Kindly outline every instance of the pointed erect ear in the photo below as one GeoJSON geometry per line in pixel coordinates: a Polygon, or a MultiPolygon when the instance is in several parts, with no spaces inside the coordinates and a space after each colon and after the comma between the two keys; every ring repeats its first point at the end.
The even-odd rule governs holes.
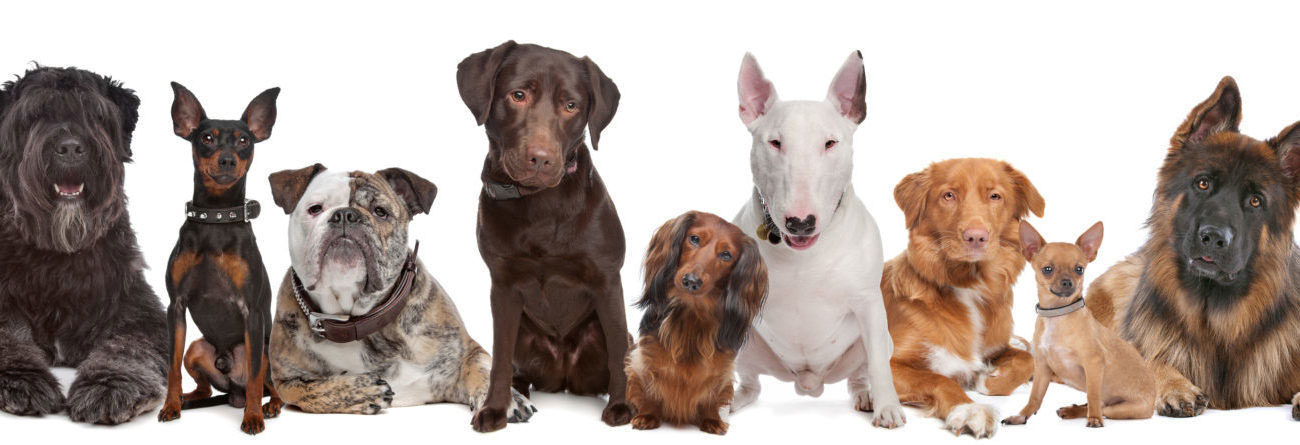
{"type": "Polygon", "coordinates": [[[862,57],[860,51],[854,51],[844,63],[832,81],[827,94],[827,100],[844,116],[854,122],[859,124],[865,119],[866,109],[865,99],[866,89],[865,75],[862,57]]]}
{"type": "Polygon", "coordinates": [[[318,163],[305,168],[294,170],[285,170],[274,173],[269,176],[269,180],[274,201],[276,205],[282,208],[287,215],[292,213],[313,178],[327,168],[318,163]]]}
{"type": "Polygon", "coordinates": [[[193,132],[206,117],[204,110],[195,95],[182,85],[172,81],[171,86],[174,92],[174,99],[171,111],[175,135],[188,140],[193,132]]]}
{"type": "Polygon", "coordinates": [[[1287,177],[1294,184],[1300,183],[1300,150],[1295,149],[1300,146],[1300,122],[1296,122],[1284,129],[1276,136],[1268,140],[1267,144],[1274,149],[1277,158],[1281,166],[1283,172],[1287,177]]]}
{"type": "Polygon", "coordinates": [[[1032,212],[1035,216],[1042,217],[1044,212],[1045,203],[1044,199],[1034,186],[1025,175],[1010,165],[1004,162],[1003,165],[1004,170],[1011,180],[1015,197],[1013,212],[1017,218],[1023,218],[1032,212]]]}
{"type": "Polygon", "coordinates": [[[515,41],[510,40],[494,48],[473,54],[461,61],[457,68],[456,78],[461,98],[475,117],[477,125],[484,125],[491,111],[491,106],[495,96],[494,88],[497,75],[501,66],[511,52],[517,45],[515,41]]]}
{"type": "MultiPolygon", "coordinates": [[[[1092,226],[1076,240],[1076,245],[1081,248],[1087,257],[1090,263],[1096,259],[1103,236],[1103,224],[1099,221],[1092,226]]],[[[1022,222],[1022,227],[1026,223],[1022,222]]]]}
{"type": "Polygon", "coordinates": [[[930,187],[930,175],[929,168],[907,175],[897,184],[894,190],[894,197],[897,204],[904,213],[907,229],[911,231],[920,221],[921,217],[924,212],[930,187]]]}
{"type": "Polygon", "coordinates": [[[433,183],[415,174],[400,168],[389,168],[375,173],[385,179],[393,189],[403,200],[408,210],[412,216],[419,213],[429,213],[432,204],[437,194],[437,188],[433,183]]]}
{"type": "Polygon", "coordinates": [[[1193,109],[1171,139],[1171,151],[1177,151],[1187,144],[1195,144],[1204,141],[1211,135],[1222,132],[1237,132],[1239,123],[1241,119],[1241,100],[1239,91],[1234,79],[1226,75],[1220,82],[1212,95],[1193,109]]]}
{"type": "Polygon", "coordinates": [[[620,100],[620,92],[612,80],[608,78],[592,60],[584,56],[582,60],[588,74],[590,95],[588,109],[588,125],[592,148],[598,151],[598,143],[601,131],[612,121],[620,100]]]}
{"type": "Polygon", "coordinates": [[[739,110],[740,116],[746,127],[758,118],[766,114],[777,101],[777,95],[772,83],[766,79],[753,54],[746,53],[743,59],[738,81],[739,99],[739,110]]]}
{"type": "Polygon", "coordinates": [[[271,136],[272,128],[275,123],[277,115],[276,101],[281,88],[276,87],[264,91],[251,101],[241,118],[256,138],[256,142],[264,141],[271,136]]]}
{"type": "Polygon", "coordinates": [[[1019,224],[1019,240],[1020,250],[1022,254],[1027,260],[1031,260],[1039,252],[1045,244],[1045,241],[1039,233],[1027,221],[1021,220],[1019,224]]]}

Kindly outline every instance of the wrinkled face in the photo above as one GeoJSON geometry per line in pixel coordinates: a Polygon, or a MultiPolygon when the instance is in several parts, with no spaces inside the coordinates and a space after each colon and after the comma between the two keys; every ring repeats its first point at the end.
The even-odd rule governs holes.
{"type": "Polygon", "coordinates": [[[129,138],[135,124],[135,111],[138,101],[131,92],[99,76],[87,72],[62,69],[39,68],[5,87],[8,99],[0,117],[0,179],[6,199],[17,213],[17,224],[27,239],[39,248],[67,252],[80,250],[96,240],[125,210],[121,190],[124,165],[130,159],[129,138]]]}
{"type": "Polygon", "coordinates": [[[951,261],[976,262],[983,260],[991,248],[1002,245],[1013,247],[1018,243],[1017,231],[1019,219],[1031,211],[1041,216],[1044,200],[1022,174],[1003,162],[985,159],[954,159],[933,164],[924,171],[907,176],[895,189],[895,197],[907,217],[912,243],[938,247],[941,254],[951,261]]]}
{"type": "Polygon", "coordinates": [[[754,182],[765,202],[769,214],[782,234],[786,245],[798,249],[805,249],[812,246],[835,213],[851,179],[853,154],[851,141],[858,124],[842,116],[829,102],[790,101],[778,103],[765,115],[754,121],[750,126],[753,142],[751,152],[751,166],[754,182]]]}
{"type": "Polygon", "coordinates": [[[1080,296],[1083,289],[1084,275],[1089,260],[1082,249],[1077,245],[1066,243],[1048,243],[1030,262],[1036,277],[1040,306],[1046,308],[1057,307],[1072,302],[1080,296]]]}
{"type": "Polygon", "coordinates": [[[328,313],[362,312],[378,302],[395,281],[407,254],[407,226],[411,217],[402,200],[384,179],[367,173],[326,171],[313,177],[292,211],[289,232],[290,255],[294,269],[309,292],[336,295],[339,307],[321,307],[328,313]]]}
{"type": "Polygon", "coordinates": [[[210,120],[204,122],[196,131],[193,137],[193,158],[195,167],[203,185],[211,194],[219,195],[244,178],[253,159],[254,138],[246,125],[240,121],[222,121],[210,120]]]}
{"type": "Polygon", "coordinates": [[[723,290],[728,286],[728,279],[743,248],[744,235],[734,226],[711,214],[699,214],[682,240],[681,252],[673,285],[679,290],[679,294],[704,297],[722,298],[723,290]]]}
{"type": "Polygon", "coordinates": [[[1269,231],[1280,234],[1289,231],[1293,204],[1283,175],[1272,149],[1264,143],[1236,133],[1219,133],[1200,143],[1187,145],[1165,167],[1159,189],[1164,199],[1177,204],[1172,223],[1173,244],[1181,261],[1183,273],[1194,279],[1207,279],[1223,284],[1231,284],[1244,274],[1269,231]]]}

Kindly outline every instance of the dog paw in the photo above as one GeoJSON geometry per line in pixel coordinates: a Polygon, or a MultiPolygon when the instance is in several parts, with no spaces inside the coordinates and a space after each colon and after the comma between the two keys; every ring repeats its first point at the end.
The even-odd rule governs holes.
{"type": "Polygon", "coordinates": [[[57,413],[65,407],[65,398],[57,380],[48,370],[40,369],[8,369],[0,372],[0,410],[11,414],[27,416],[36,416],[57,413]]]}
{"type": "Polygon", "coordinates": [[[661,422],[658,417],[646,414],[639,414],[632,419],[630,423],[633,428],[639,430],[650,430],[658,428],[661,426],[661,422]]]}
{"type": "Polygon", "coordinates": [[[167,401],[161,409],[158,415],[158,420],[161,422],[167,422],[179,419],[181,416],[181,404],[167,401]]]}
{"type": "Polygon", "coordinates": [[[945,429],[956,435],[970,435],[975,438],[979,439],[992,437],[996,429],[996,421],[997,413],[992,407],[971,403],[955,406],[945,420],[945,429]]]}
{"type": "Polygon", "coordinates": [[[705,419],[700,422],[699,427],[700,430],[706,433],[718,435],[725,435],[729,427],[729,424],[719,419],[705,419]]]}
{"type": "MultiPolygon", "coordinates": [[[[741,385],[735,392],[730,408],[730,413],[735,413],[744,408],[750,405],[756,401],[761,390],[759,386],[747,386],[741,385]]],[[[868,404],[870,403],[868,399],[868,404]]]]}
{"type": "Polygon", "coordinates": [[[1076,404],[1076,405],[1065,406],[1058,409],[1056,413],[1062,419],[1075,419],[1085,417],[1087,413],[1087,405],[1076,404]]]}
{"type": "Polygon", "coordinates": [[[70,387],[67,403],[68,414],[71,420],[77,422],[110,425],[115,425],[123,423],[158,406],[164,399],[165,383],[161,381],[153,382],[144,376],[113,373],[106,373],[91,376],[81,375],[70,387]]]}
{"type": "Polygon", "coordinates": [[[902,426],[907,422],[901,405],[894,405],[881,405],[874,413],[872,423],[875,427],[890,429],[896,428],[902,426]]]}
{"type": "Polygon", "coordinates": [[[1168,417],[1192,417],[1202,414],[1208,405],[1208,398],[1200,389],[1188,383],[1166,390],[1157,402],[1157,414],[1168,417]]]}
{"type": "Polygon", "coordinates": [[[471,421],[472,428],[476,431],[482,433],[492,432],[502,429],[507,425],[508,419],[505,410],[486,407],[478,410],[474,415],[471,421]]]}
{"type": "Polygon", "coordinates": [[[1088,417],[1087,420],[1086,426],[1090,428],[1100,428],[1104,426],[1101,418],[1097,417],[1088,417]]]}
{"type": "Polygon", "coordinates": [[[1292,413],[1293,420],[1300,421],[1300,391],[1293,396],[1292,403],[1293,408],[1292,413]]]}
{"type": "Polygon", "coordinates": [[[625,425],[629,423],[634,414],[634,410],[631,405],[625,402],[610,402],[604,409],[601,416],[603,422],[610,426],[618,426],[625,425]]]}
{"type": "Polygon", "coordinates": [[[265,421],[263,417],[254,415],[245,414],[240,428],[242,432],[251,435],[259,434],[265,430],[265,421]]]}
{"type": "Polygon", "coordinates": [[[358,385],[359,394],[354,395],[356,402],[353,406],[353,410],[359,414],[372,415],[377,414],[390,407],[395,394],[390,385],[383,379],[376,376],[368,375],[358,376],[364,380],[368,380],[358,385]]]}
{"type": "Polygon", "coordinates": [[[1017,415],[1015,416],[1011,416],[1004,419],[1000,422],[1004,425],[1022,425],[1026,424],[1029,417],[1021,415],[1017,415]]]}
{"type": "Polygon", "coordinates": [[[538,410],[528,398],[512,388],[511,391],[511,403],[508,410],[509,414],[508,423],[523,423],[528,421],[538,410]]]}
{"type": "Polygon", "coordinates": [[[276,418],[281,413],[285,403],[280,398],[270,398],[272,399],[262,406],[262,410],[264,418],[276,418]]]}
{"type": "Polygon", "coordinates": [[[861,391],[853,394],[854,402],[854,409],[861,412],[873,412],[873,403],[868,391],[861,391]]]}

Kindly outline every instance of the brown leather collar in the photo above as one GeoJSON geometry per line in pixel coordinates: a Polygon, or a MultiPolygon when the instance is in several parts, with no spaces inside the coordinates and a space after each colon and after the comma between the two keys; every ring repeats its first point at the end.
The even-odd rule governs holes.
{"type": "Polygon", "coordinates": [[[346,343],[362,339],[380,330],[397,319],[405,306],[414,283],[418,270],[418,265],[416,261],[419,245],[417,240],[414,248],[407,258],[397,279],[397,283],[386,299],[378,304],[364,315],[353,317],[348,315],[320,313],[309,297],[305,297],[306,292],[296,272],[291,272],[294,295],[300,309],[308,319],[310,328],[313,333],[335,343],[346,343]]]}

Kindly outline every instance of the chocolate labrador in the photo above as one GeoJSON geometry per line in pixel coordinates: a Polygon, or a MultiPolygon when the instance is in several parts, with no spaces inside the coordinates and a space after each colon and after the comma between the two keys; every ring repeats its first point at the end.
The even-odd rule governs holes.
{"type": "Polygon", "coordinates": [[[630,344],[619,272],[624,261],[625,243],[621,224],[584,141],[584,129],[590,131],[592,148],[597,149],[600,133],[614,116],[620,97],[617,87],[593,61],[553,49],[511,42],[469,56],[458,65],[457,80],[461,97],[488,134],[489,152],[483,168],[477,231],[479,250],[492,275],[491,308],[494,321],[493,363],[487,400],[471,422],[481,433],[506,427],[511,385],[523,395],[533,388],[548,392],[565,391],[581,395],[610,394],[601,419],[612,427],[628,423],[634,411],[625,398],[627,380],[623,363],[630,344]]]}

